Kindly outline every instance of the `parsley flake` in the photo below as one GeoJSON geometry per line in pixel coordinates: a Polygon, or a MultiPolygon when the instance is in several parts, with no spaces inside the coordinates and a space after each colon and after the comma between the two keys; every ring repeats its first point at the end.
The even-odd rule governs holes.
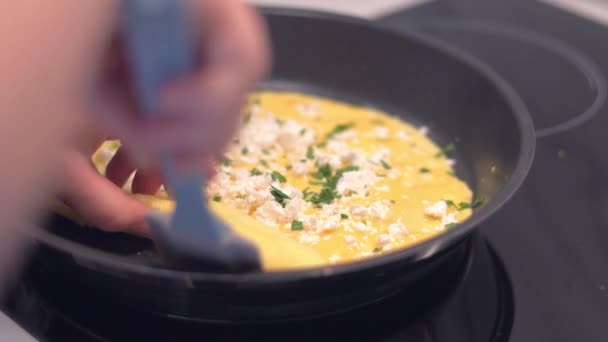
{"type": "Polygon", "coordinates": [[[250,171],[250,175],[253,176],[261,175],[264,174],[260,170],[256,168],[252,168],[250,171]]]}
{"type": "Polygon", "coordinates": [[[232,166],[232,160],[224,156],[223,156],[219,158],[222,165],[227,167],[232,166]]]}
{"type": "Polygon", "coordinates": [[[346,214],[343,213],[339,216],[341,216],[341,219],[347,219],[350,217],[346,214]]]}
{"type": "Polygon", "coordinates": [[[430,172],[430,169],[426,168],[427,167],[422,167],[421,169],[420,167],[420,171],[419,169],[420,173],[421,173],[425,174],[430,172]]]}
{"type": "Polygon", "coordinates": [[[241,153],[243,155],[247,155],[249,151],[247,147],[245,145],[243,148],[242,146],[241,153]]]}
{"type": "Polygon", "coordinates": [[[450,143],[444,147],[438,152],[435,155],[436,158],[447,157],[447,155],[455,150],[455,146],[454,143],[450,143]]]}
{"type": "Polygon", "coordinates": [[[382,248],[381,247],[378,247],[374,248],[372,252],[374,253],[378,253],[382,251],[382,248]]]}
{"type": "Polygon", "coordinates": [[[277,171],[273,171],[271,174],[271,179],[274,181],[278,181],[281,183],[285,183],[286,181],[286,177],[282,175],[282,174],[277,171]]]}
{"type": "Polygon", "coordinates": [[[277,188],[271,185],[270,190],[271,195],[272,195],[277,202],[283,207],[285,207],[286,203],[285,202],[286,199],[291,199],[291,197],[283,192],[277,188]]]}
{"type": "Polygon", "coordinates": [[[324,146],[328,140],[332,139],[334,136],[351,128],[355,125],[353,121],[349,123],[341,124],[336,125],[330,132],[328,132],[324,140],[321,144],[321,146],[324,146]]]}
{"type": "Polygon", "coordinates": [[[450,229],[453,228],[459,224],[456,223],[448,223],[450,224],[446,224],[445,227],[446,229],[450,229]]]}
{"type": "Polygon", "coordinates": [[[222,197],[218,195],[216,195],[212,197],[212,200],[216,202],[220,202],[222,199],[222,197]]]}
{"type": "Polygon", "coordinates": [[[391,165],[386,162],[387,161],[382,160],[380,161],[384,169],[388,170],[392,169],[391,165]]]}
{"type": "Polygon", "coordinates": [[[265,160],[260,160],[260,164],[265,167],[269,167],[269,165],[267,161],[265,160]]]}
{"type": "Polygon", "coordinates": [[[307,129],[306,128],[302,128],[299,132],[299,135],[302,136],[307,132],[307,129]]]}
{"type": "Polygon", "coordinates": [[[485,201],[485,197],[481,196],[477,196],[471,205],[471,208],[476,209],[483,205],[485,201]]]}
{"type": "Polygon", "coordinates": [[[312,160],[315,158],[315,154],[314,149],[312,146],[308,146],[307,148],[306,157],[307,159],[312,160]]]}
{"type": "Polygon", "coordinates": [[[304,226],[302,221],[293,220],[291,224],[291,230],[294,231],[298,231],[303,230],[304,226]]]}

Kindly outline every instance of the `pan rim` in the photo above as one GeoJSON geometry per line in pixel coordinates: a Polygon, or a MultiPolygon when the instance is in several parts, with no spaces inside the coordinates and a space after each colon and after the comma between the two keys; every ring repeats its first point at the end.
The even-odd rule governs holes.
{"type": "Polygon", "coordinates": [[[62,238],[43,229],[36,229],[30,234],[38,242],[54,248],[71,256],[80,264],[85,264],[109,273],[113,270],[176,280],[181,279],[189,283],[193,281],[232,282],[262,285],[268,283],[290,282],[370,270],[386,264],[390,264],[409,259],[415,261],[427,259],[443,251],[462,240],[473,230],[495,213],[518,191],[525,179],[532,165],[536,146],[536,138],[533,121],[523,101],[511,86],[495,71],[476,57],[463,50],[429,35],[409,29],[405,31],[386,28],[372,21],[350,16],[315,10],[275,7],[257,7],[263,16],[269,15],[330,20],[342,23],[362,26],[368,29],[397,36],[401,39],[409,39],[441,53],[465,65],[487,80],[506,101],[517,124],[520,134],[520,149],[516,165],[510,177],[505,184],[488,203],[473,213],[471,217],[455,228],[412,246],[375,257],[341,264],[309,268],[252,273],[237,274],[183,271],[159,268],[125,261],[124,257],[90,247],[62,238]]]}

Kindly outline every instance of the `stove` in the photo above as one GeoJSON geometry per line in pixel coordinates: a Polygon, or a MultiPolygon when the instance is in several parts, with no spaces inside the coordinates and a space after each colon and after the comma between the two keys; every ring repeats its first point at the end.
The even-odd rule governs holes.
{"type": "Polygon", "coordinates": [[[370,306],[336,316],[300,322],[239,326],[185,321],[177,318],[145,315],[122,305],[109,303],[91,305],[45,296],[43,284],[28,282],[27,272],[6,307],[8,314],[34,336],[47,341],[119,341],[140,339],[153,340],[258,340],[323,341],[327,340],[473,342],[506,341],[608,341],[608,209],[608,164],[608,106],[606,102],[608,91],[608,27],[547,5],[553,0],[541,2],[526,0],[426,0],[420,5],[378,19],[380,24],[394,30],[418,30],[467,51],[494,69],[513,86],[527,104],[537,128],[537,154],[529,177],[514,198],[470,239],[468,256],[456,278],[435,274],[434,282],[448,285],[443,297],[412,318],[401,314],[408,303],[397,296],[370,306]]]}

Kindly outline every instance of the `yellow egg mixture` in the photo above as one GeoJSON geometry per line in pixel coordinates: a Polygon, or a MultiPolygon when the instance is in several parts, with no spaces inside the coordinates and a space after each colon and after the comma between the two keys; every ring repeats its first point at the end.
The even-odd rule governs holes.
{"type": "MultiPolygon", "coordinates": [[[[243,124],[241,130],[218,165],[218,172],[207,187],[210,205],[232,225],[250,224],[253,217],[265,229],[279,231],[283,236],[316,251],[325,263],[341,263],[406,247],[441,233],[467,218],[480,201],[472,202],[472,192],[466,184],[454,176],[449,155],[455,145],[439,147],[426,136],[426,127],[417,128],[377,110],[347,104],[299,93],[265,91],[252,94],[243,115],[243,124]]],[[[108,141],[92,157],[100,173],[118,147],[117,142],[108,141]]],[[[171,210],[173,205],[162,188],[155,198],[139,196],[151,206],[161,210],[171,210]]],[[[273,243],[271,238],[260,243],[273,243]]]]}

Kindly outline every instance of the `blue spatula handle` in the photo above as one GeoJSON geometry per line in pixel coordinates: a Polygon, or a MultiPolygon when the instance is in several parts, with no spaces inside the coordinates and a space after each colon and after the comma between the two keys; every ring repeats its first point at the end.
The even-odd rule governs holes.
{"type": "MultiPolygon", "coordinates": [[[[159,98],[163,87],[169,82],[195,68],[197,52],[197,38],[194,24],[190,17],[186,0],[126,0],[123,4],[124,25],[127,54],[130,61],[136,95],[141,109],[144,115],[152,117],[159,115],[159,98]]],[[[218,238],[225,232],[221,224],[212,224],[215,219],[208,210],[203,190],[203,186],[206,180],[201,169],[189,174],[178,174],[175,170],[171,151],[167,151],[161,155],[161,170],[166,181],[173,191],[177,204],[172,223],[173,229],[189,229],[204,224],[209,233],[210,238],[218,238]]]]}

